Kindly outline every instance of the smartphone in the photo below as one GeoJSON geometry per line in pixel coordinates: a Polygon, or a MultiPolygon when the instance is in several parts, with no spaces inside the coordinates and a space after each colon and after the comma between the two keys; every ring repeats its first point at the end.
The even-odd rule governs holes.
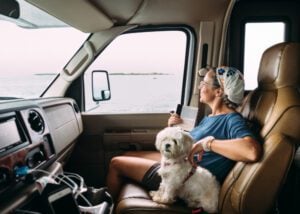
{"type": "Polygon", "coordinates": [[[182,105],[181,104],[177,104],[176,113],[177,115],[181,115],[182,107],[182,105]]]}
{"type": "Polygon", "coordinates": [[[74,198],[72,191],[69,187],[64,187],[66,188],[61,189],[58,191],[53,193],[48,196],[48,200],[52,213],[59,214],[71,213],[74,214],[80,214],[80,212],[76,201],[74,198]]]}

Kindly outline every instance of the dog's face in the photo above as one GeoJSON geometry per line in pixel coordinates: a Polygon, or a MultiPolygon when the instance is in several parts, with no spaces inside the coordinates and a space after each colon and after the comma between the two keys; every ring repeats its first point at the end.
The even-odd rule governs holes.
{"type": "Polygon", "coordinates": [[[186,132],[180,128],[178,127],[167,127],[158,133],[156,137],[156,143],[155,141],[156,148],[160,151],[163,156],[169,159],[175,159],[178,157],[187,156],[192,147],[194,141],[193,139],[188,132],[186,132]]]}

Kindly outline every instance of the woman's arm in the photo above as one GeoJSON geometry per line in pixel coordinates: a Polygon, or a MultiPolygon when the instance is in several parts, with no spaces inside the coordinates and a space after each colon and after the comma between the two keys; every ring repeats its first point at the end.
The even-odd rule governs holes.
{"type": "Polygon", "coordinates": [[[169,127],[175,125],[179,124],[183,122],[179,115],[175,113],[172,113],[168,120],[168,125],[169,127]]]}
{"type": "Polygon", "coordinates": [[[237,161],[250,162],[254,162],[258,161],[261,157],[262,152],[262,148],[260,144],[254,139],[251,137],[244,137],[244,138],[225,140],[214,140],[211,142],[210,149],[215,152],[220,154],[230,159],[237,161]]]}
{"type": "MultiPolygon", "coordinates": [[[[209,145],[209,149],[214,152],[233,160],[237,161],[250,162],[255,162],[259,160],[261,156],[262,152],[262,148],[260,144],[254,139],[251,137],[246,137],[242,138],[226,140],[221,140],[215,139],[210,142],[206,142],[206,145],[209,145]]],[[[191,162],[193,162],[193,156],[198,153],[198,159],[201,159],[203,151],[203,147],[202,145],[205,140],[205,138],[204,138],[194,144],[191,152],[189,156],[190,163],[191,162]]]]}

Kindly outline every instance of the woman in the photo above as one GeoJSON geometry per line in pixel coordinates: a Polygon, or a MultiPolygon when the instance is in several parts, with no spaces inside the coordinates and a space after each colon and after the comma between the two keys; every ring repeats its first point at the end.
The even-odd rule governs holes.
{"type": "MultiPolygon", "coordinates": [[[[208,169],[216,176],[220,183],[222,183],[233,166],[236,161],[253,162],[257,161],[260,157],[262,148],[252,133],[247,126],[246,122],[240,114],[235,111],[236,107],[242,102],[244,94],[244,82],[242,74],[236,69],[231,67],[220,67],[216,69],[208,69],[203,81],[201,81],[199,86],[200,94],[200,102],[207,104],[212,110],[211,114],[205,117],[190,133],[196,141],[188,158],[191,163],[195,161],[193,157],[197,157],[196,161],[198,165],[208,169]]],[[[107,181],[108,190],[112,194],[113,198],[117,197],[124,178],[128,178],[140,183],[149,190],[158,189],[160,181],[160,176],[156,173],[159,168],[160,153],[156,152],[129,152],[123,156],[115,157],[111,160],[107,181]]],[[[168,127],[182,122],[181,118],[176,114],[172,114],[168,121],[168,127]]]]}

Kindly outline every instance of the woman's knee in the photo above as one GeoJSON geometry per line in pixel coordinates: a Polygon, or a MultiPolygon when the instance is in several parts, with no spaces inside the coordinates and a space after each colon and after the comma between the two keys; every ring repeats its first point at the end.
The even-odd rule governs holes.
{"type": "Polygon", "coordinates": [[[124,157],[120,156],[115,156],[117,157],[113,157],[110,162],[109,168],[115,170],[121,169],[119,168],[123,166],[122,165],[124,162],[124,157]]]}
{"type": "Polygon", "coordinates": [[[134,180],[139,181],[144,177],[144,175],[149,169],[152,165],[156,163],[157,162],[149,159],[148,159],[136,157],[122,156],[117,156],[113,158],[112,157],[110,164],[110,173],[114,173],[119,175],[120,176],[124,176],[130,178],[134,180]]]}
{"type": "Polygon", "coordinates": [[[122,154],[125,156],[133,157],[137,157],[147,159],[156,161],[160,161],[161,157],[160,153],[157,151],[129,151],[122,154]]]}

